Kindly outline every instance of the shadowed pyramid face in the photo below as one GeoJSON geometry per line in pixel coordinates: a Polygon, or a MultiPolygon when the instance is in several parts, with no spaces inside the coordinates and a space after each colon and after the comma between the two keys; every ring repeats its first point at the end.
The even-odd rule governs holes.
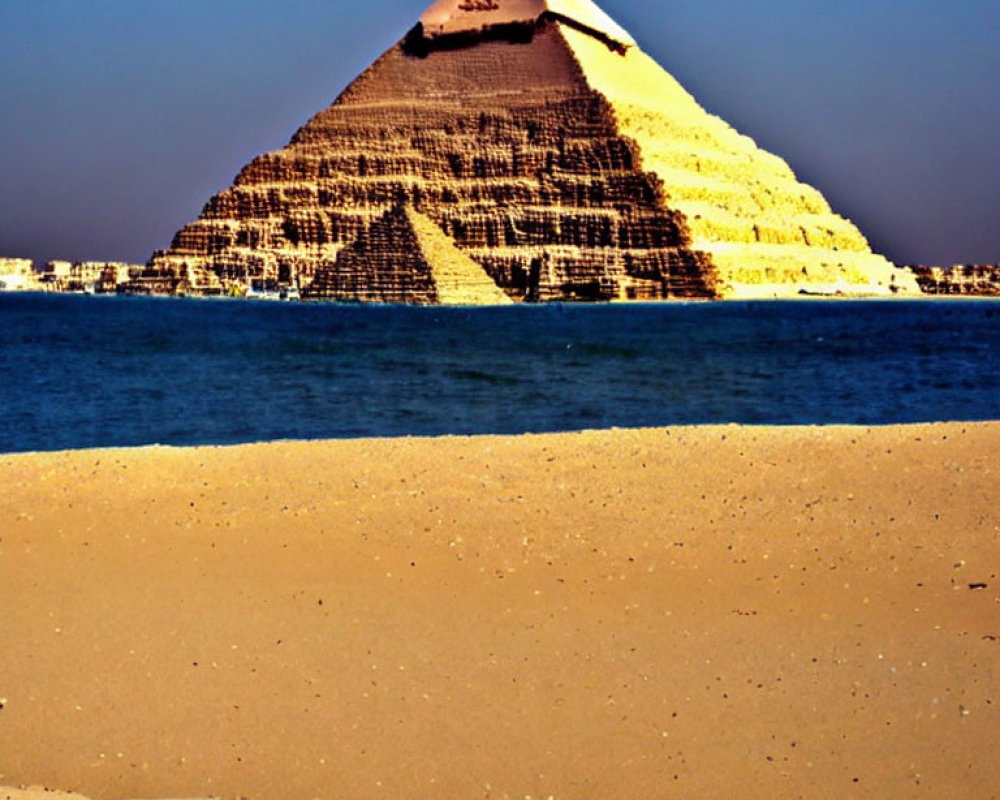
{"type": "Polygon", "coordinates": [[[250,280],[299,285],[306,297],[360,301],[420,303],[579,299],[650,299],[787,294],[806,290],[878,293],[910,288],[902,273],[871,251],[855,226],[833,213],[817,190],[799,183],[786,164],[708,113],[590,0],[439,0],[424,13],[418,25],[295,135],[287,148],[255,158],[227,189],[210,200],[198,220],[178,232],[169,251],[156,253],[133,291],[217,292],[238,289],[250,280]]]}

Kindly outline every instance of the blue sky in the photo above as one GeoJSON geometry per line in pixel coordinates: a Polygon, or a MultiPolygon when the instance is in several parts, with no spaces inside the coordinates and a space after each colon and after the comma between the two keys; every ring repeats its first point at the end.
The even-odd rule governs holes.
{"type": "MultiPolygon", "coordinates": [[[[390,0],[360,3],[308,0],[0,0],[0,255],[50,258],[145,261],[153,249],[167,246],[176,228],[196,217],[204,203],[258,153],[281,147],[312,114],[329,104],[350,80],[410,28],[429,0],[390,0]]],[[[732,0],[605,0],[600,4],[709,109],[787,160],[800,177],[821,189],[837,211],[855,220],[878,250],[900,263],[1000,262],[1000,4],[993,0],[843,0],[839,3],[775,0],[763,6],[732,0]]]]}

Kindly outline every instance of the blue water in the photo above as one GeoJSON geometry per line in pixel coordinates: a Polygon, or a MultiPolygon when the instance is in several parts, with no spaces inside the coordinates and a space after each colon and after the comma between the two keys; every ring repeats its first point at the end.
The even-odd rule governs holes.
{"type": "Polygon", "coordinates": [[[379,307],[44,295],[0,295],[0,452],[124,445],[229,443],[270,439],[525,432],[701,423],[888,423],[951,420],[1000,419],[1000,304],[994,301],[884,302],[793,302],[603,306],[523,306],[493,309],[379,307]]]}

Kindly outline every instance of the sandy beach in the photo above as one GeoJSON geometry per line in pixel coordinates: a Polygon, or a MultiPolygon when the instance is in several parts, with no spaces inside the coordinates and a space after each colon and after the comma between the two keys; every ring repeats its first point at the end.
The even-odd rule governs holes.
{"type": "MultiPolygon", "coordinates": [[[[226,448],[154,448],[0,456],[0,786],[46,786],[102,799],[217,796],[263,800],[534,798],[974,798],[1000,798],[1000,506],[1000,423],[873,428],[684,428],[535,436],[280,443],[226,448]]],[[[2,800],[43,800],[54,795],[1,790],[2,800]]]]}

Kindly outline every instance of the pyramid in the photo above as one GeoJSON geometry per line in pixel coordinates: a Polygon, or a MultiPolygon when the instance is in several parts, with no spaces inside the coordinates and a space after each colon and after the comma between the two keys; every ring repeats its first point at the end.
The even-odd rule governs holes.
{"type": "Polygon", "coordinates": [[[156,252],[131,290],[220,293],[254,280],[301,286],[303,297],[368,302],[491,304],[506,301],[595,300],[784,296],[802,293],[884,294],[919,291],[911,275],[874,253],[855,225],[835,214],[817,190],[798,181],[787,164],[706,111],[621,28],[590,0],[437,0],[408,33],[292,137],[288,147],[256,158],[175,237],[169,250],[156,252]]]}

